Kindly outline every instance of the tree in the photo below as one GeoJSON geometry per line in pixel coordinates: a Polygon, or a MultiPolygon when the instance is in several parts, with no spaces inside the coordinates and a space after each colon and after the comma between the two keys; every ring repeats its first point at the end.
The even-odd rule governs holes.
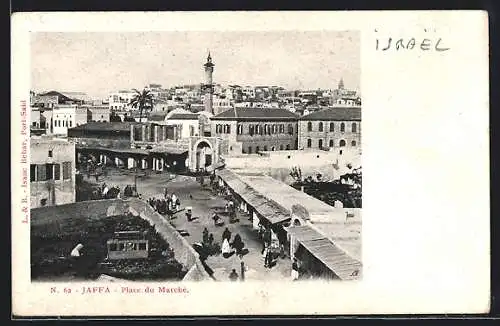
{"type": "Polygon", "coordinates": [[[131,100],[130,103],[132,107],[137,108],[139,109],[140,115],[139,121],[141,121],[142,120],[143,112],[149,110],[147,109],[151,110],[153,105],[153,96],[150,92],[150,91],[145,89],[141,92],[136,89],[133,90],[137,93],[136,94],[131,100]]]}

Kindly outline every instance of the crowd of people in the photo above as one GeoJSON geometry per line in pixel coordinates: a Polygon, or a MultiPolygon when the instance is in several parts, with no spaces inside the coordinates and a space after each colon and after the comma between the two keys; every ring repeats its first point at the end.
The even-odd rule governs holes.
{"type": "Polygon", "coordinates": [[[105,183],[104,183],[92,192],[92,199],[94,200],[105,199],[109,199],[120,198],[121,196],[121,191],[120,187],[116,186],[109,186],[105,183]]]}
{"type": "Polygon", "coordinates": [[[164,198],[158,198],[152,197],[147,200],[150,206],[154,208],[157,212],[164,215],[166,214],[173,213],[179,211],[181,207],[181,203],[179,197],[174,193],[170,194],[166,187],[164,193],[164,198]]]}

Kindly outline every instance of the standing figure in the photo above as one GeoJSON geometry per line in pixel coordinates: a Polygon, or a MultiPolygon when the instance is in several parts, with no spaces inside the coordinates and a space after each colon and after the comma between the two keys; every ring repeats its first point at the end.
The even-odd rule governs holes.
{"type": "Polygon", "coordinates": [[[231,250],[229,242],[227,239],[224,239],[222,245],[222,249],[221,247],[223,257],[227,259],[227,258],[231,257],[234,253],[235,252],[231,250]]]}
{"type": "Polygon", "coordinates": [[[263,265],[267,268],[271,268],[272,262],[272,253],[271,248],[270,246],[266,246],[265,255],[265,265],[263,265]]]}
{"type": "Polygon", "coordinates": [[[299,268],[298,263],[296,258],[293,259],[291,275],[292,281],[298,280],[299,276],[299,268]]]}
{"type": "Polygon", "coordinates": [[[175,209],[175,208],[177,197],[173,192],[171,196],[171,201],[172,209],[176,210],[175,209]]]}
{"type": "Polygon", "coordinates": [[[227,227],[226,228],[223,232],[222,236],[222,240],[227,239],[229,241],[231,237],[231,233],[227,227]]]}
{"type": "Polygon", "coordinates": [[[229,279],[232,281],[237,281],[238,279],[238,275],[235,269],[232,269],[232,271],[229,276],[229,279]]]}
{"type": "Polygon", "coordinates": [[[242,253],[244,246],[244,244],[239,234],[236,234],[236,235],[231,245],[236,251],[236,254],[241,257],[243,256],[242,253]]]}
{"type": "Polygon", "coordinates": [[[168,195],[168,191],[167,187],[165,187],[164,194],[164,198],[166,199],[168,195]]]}
{"type": "Polygon", "coordinates": [[[208,244],[209,242],[209,233],[207,228],[205,227],[202,234],[202,241],[204,244],[208,244]]]}

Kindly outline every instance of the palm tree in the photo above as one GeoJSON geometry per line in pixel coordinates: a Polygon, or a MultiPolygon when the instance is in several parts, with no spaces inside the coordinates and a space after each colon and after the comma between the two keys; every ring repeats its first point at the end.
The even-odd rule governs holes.
{"type": "Polygon", "coordinates": [[[153,96],[150,92],[150,91],[145,89],[141,92],[136,89],[133,90],[137,93],[136,94],[131,100],[130,103],[132,107],[137,108],[139,109],[140,115],[139,121],[142,121],[143,111],[150,109],[152,109],[153,103],[153,96]]]}

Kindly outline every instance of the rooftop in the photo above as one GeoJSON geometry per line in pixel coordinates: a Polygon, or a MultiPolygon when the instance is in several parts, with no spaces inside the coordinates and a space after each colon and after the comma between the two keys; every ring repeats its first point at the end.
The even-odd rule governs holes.
{"type": "Polygon", "coordinates": [[[273,200],[288,211],[292,212],[292,207],[295,203],[299,203],[309,212],[312,221],[324,221],[326,222],[345,221],[345,215],[338,213],[338,209],[331,206],[303,192],[299,191],[284,183],[271,177],[267,176],[246,175],[240,177],[244,182],[267,198],[273,200]]]}
{"type": "Polygon", "coordinates": [[[352,255],[339,246],[337,242],[326,237],[309,225],[305,225],[303,226],[295,226],[287,228],[287,232],[294,235],[295,238],[309,251],[317,258],[321,261],[338,276],[343,280],[352,280],[358,278],[362,265],[359,259],[352,257],[352,255]]]}
{"type": "Polygon", "coordinates": [[[361,121],[361,107],[331,107],[326,109],[319,111],[314,112],[310,114],[303,116],[299,119],[304,120],[322,120],[345,121],[361,121]]]}
{"type": "Polygon", "coordinates": [[[275,108],[254,108],[238,107],[234,107],[234,108],[223,112],[217,115],[212,118],[214,120],[255,120],[253,119],[262,120],[271,120],[275,119],[282,120],[280,119],[291,120],[297,120],[299,117],[295,114],[287,110],[275,108]]]}
{"type": "Polygon", "coordinates": [[[136,123],[133,122],[88,122],[88,123],[72,128],[69,130],[82,131],[118,131],[116,132],[130,131],[130,126],[136,123]]]}
{"type": "Polygon", "coordinates": [[[153,112],[149,114],[148,120],[153,121],[164,121],[166,116],[167,116],[167,112],[163,112],[164,111],[160,112],[153,112]]]}
{"type": "Polygon", "coordinates": [[[170,120],[198,120],[199,116],[198,114],[194,113],[176,113],[167,118],[170,120]]]}

